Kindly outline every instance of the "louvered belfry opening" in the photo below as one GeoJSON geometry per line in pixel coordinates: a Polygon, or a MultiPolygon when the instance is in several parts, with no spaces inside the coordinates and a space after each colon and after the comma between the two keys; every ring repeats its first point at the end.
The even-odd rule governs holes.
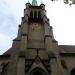
{"type": "Polygon", "coordinates": [[[30,23],[32,21],[42,21],[41,13],[42,12],[38,11],[31,10],[29,19],[30,23]]]}

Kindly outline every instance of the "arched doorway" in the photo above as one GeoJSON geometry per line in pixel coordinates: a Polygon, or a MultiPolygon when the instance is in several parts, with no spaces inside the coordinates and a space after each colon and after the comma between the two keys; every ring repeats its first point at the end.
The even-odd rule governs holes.
{"type": "Polygon", "coordinates": [[[74,67],[71,71],[71,75],[75,75],[75,69],[74,67]]]}
{"type": "Polygon", "coordinates": [[[39,68],[37,68],[33,69],[30,73],[30,75],[47,75],[47,73],[43,70],[39,68]]]}
{"type": "Polygon", "coordinates": [[[38,71],[37,71],[32,74],[34,75],[42,75],[42,73],[38,71]]]}

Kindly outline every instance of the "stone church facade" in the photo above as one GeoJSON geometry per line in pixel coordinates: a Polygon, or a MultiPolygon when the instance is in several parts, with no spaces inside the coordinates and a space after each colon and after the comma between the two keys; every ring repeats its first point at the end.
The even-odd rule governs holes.
{"type": "Polygon", "coordinates": [[[37,5],[37,1],[35,0],[33,0],[32,4],[28,3],[26,3],[26,9],[24,9],[24,17],[22,17],[22,21],[20,26],[19,24],[18,34],[17,36],[13,41],[12,47],[6,52],[2,55],[0,55],[0,75],[75,75],[75,46],[67,45],[58,45],[58,42],[54,39],[52,27],[49,22],[49,20],[47,16],[46,15],[45,5],[43,4],[42,4],[38,6],[37,5]]]}

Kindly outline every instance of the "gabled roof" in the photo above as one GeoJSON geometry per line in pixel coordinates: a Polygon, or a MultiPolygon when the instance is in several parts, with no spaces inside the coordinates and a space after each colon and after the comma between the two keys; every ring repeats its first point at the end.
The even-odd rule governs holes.
{"type": "Polygon", "coordinates": [[[7,50],[3,55],[10,55],[11,51],[12,48],[11,48],[7,50]]]}

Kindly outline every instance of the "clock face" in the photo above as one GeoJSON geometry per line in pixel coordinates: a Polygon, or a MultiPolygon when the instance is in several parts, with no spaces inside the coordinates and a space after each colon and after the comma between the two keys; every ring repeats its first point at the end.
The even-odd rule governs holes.
{"type": "Polygon", "coordinates": [[[32,24],[32,28],[33,30],[38,29],[39,25],[39,24],[35,22],[33,23],[32,24]]]}

